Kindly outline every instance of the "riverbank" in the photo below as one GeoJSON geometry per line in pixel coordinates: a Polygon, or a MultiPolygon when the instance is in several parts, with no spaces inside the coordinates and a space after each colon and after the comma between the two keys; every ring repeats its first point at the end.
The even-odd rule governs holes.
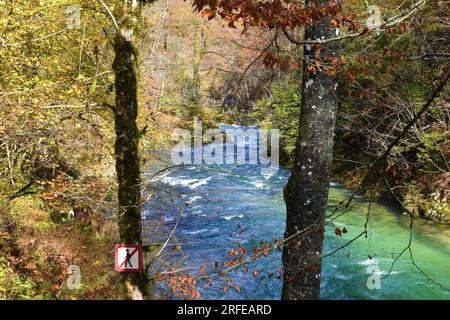
{"type": "MultiPolygon", "coordinates": [[[[362,195],[391,203],[399,208],[402,214],[408,214],[407,211],[411,212],[416,219],[420,219],[436,223],[450,225],[450,207],[448,203],[450,196],[450,173],[442,170],[438,171],[427,172],[423,162],[415,160],[406,167],[396,164],[390,159],[387,168],[387,180],[401,203],[395,199],[386,187],[380,167],[372,167],[373,162],[378,159],[376,155],[363,152],[363,149],[352,148],[352,140],[357,139],[351,132],[342,130],[338,128],[336,133],[332,174],[332,180],[343,185],[348,189],[362,195]],[[370,179],[365,179],[370,169],[370,179]]],[[[281,165],[291,169],[294,161],[293,156],[296,140],[292,138],[299,122],[292,120],[281,125],[277,119],[277,113],[285,113],[277,109],[270,110],[269,116],[264,110],[265,102],[260,102],[262,110],[256,110],[246,118],[244,122],[247,126],[257,124],[266,129],[278,128],[281,132],[280,148],[279,152],[281,165]]],[[[278,108],[290,110],[293,106],[276,106],[278,108]]],[[[298,117],[298,105],[293,115],[298,117]]],[[[417,149],[413,152],[424,152],[417,149]]],[[[274,87],[278,88],[279,83],[274,87]]]]}

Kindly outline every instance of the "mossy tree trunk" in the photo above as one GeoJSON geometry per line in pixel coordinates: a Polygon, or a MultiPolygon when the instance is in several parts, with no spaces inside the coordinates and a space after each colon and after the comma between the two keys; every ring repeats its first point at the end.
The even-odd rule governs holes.
{"type": "MultiPolygon", "coordinates": [[[[115,131],[116,135],[115,148],[116,168],[118,183],[118,200],[119,206],[118,219],[121,244],[142,244],[141,235],[141,188],[139,146],[139,131],[137,126],[138,106],[137,92],[138,88],[138,78],[137,51],[133,43],[133,34],[137,26],[138,16],[136,1],[119,1],[115,16],[122,22],[116,34],[114,46],[115,56],[113,63],[113,68],[115,75],[115,90],[116,94],[115,105],[115,131]]],[[[148,295],[148,282],[145,273],[122,273],[122,281],[131,299],[142,299],[148,295]]]]}
{"type": "MultiPolygon", "coordinates": [[[[305,60],[303,67],[302,99],[300,121],[293,171],[288,183],[284,191],[287,213],[285,239],[292,238],[285,242],[283,250],[283,263],[284,269],[282,299],[320,299],[320,285],[322,250],[324,235],[324,226],[333,153],[333,144],[337,107],[337,94],[338,76],[327,76],[322,71],[312,74],[307,73],[308,60],[314,60],[314,48],[308,45],[304,47],[305,60]],[[300,231],[307,230],[299,235],[300,231]]],[[[305,29],[305,39],[325,39],[335,36],[335,29],[331,27],[330,20],[327,18],[322,20],[320,24],[312,24],[305,29]]],[[[327,43],[322,49],[320,54],[324,62],[327,55],[332,57],[341,55],[338,43],[327,43]]],[[[318,4],[326,2],[320,0],[318,4]]]]}

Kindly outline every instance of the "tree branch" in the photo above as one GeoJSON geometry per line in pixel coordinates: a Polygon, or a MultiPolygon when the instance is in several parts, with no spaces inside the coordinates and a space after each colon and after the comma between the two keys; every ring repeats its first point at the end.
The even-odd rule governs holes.
{"type": "MultiPolygon", "coordinates": [[[[291,42],[297,45],[318,44],[323,44],[335,41],[339,41],[347,39],[351,39],[359,37],[371,32],[366,26],[362,31],[355,33],[346,34],[339,36],[327,39],[307,40],[297,40],[289,31],[284,28],[282,30],[287,39],[291,42]]],[[[408,10],[397,15],[393,17],[384,23],[380,25],[380,29],[386,30],[384,28],[390,27],[397,24],[405,19],[415,12],[417,9],[426,3],[426,0],[420,0],[413,4],[408,10]]]]}
{"type": "Polygon", "coordinates": [[[103,0],[99,0],[99,1],[103,6],[109,15],[113,23],[117,30],[121,30],[120,29],[116,19],[111,11],[108,6],[107,6],[103,0]]]}

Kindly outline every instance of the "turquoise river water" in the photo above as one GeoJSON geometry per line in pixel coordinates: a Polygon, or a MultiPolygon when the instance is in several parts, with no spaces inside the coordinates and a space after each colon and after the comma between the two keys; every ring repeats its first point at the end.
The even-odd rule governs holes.
{"type": "MultiPolygon", "coordinates": [[[[290,174],[289,170],[282,168],[276,174],[269,176],[261,174],[260,165],[242,165],[238,166],[224,165],[196,166],[192,165],[167,171],[152,181],[158,194],[145,205],[144,224],[150,230],[147,234],[150,241],[164,241],[176,223],[183,203],[189,203],[181,216],[174,234],[181,250],[172,250],[175,244],[171,241],[166,250],[171,253],[167,258],[172,261],[174,268],[184,268],[195,274],[202,265],[211,273],[214,269],[214,261],[224,261],[229,250],[241,246],[250,249],[262,240],[282,239],[285,226],[285,208],[282,192],[290,174]],[[238,223],[244,231],[240,236],[230,238],[229,234],[236,231],[238,223]]],[[[441,286],[428,279],[412,264],[408,251],[395,263],[389,276],[384,278],[390,268],[395,257],[407,246],[409,238],[409,218],[399,213],[396,208],[382,203],[371,203],[368,238],[362,237],[323,261],[321,295],[322,299],[450,299],[450,292],[445,288],[450,288],[450,227],[419,221],[414,222],[412,250],[415,262],[426,274],[441,286]],[[368,289],[367,282],[371,266],[378,266],[381,278],[379,289],[368,289]]],[[[280,252],[276,251],[250,265],[250,272],[244,272],[243,268],[235,270],[231,276],[241,289],[240,294],[234,290],[223,291],[224,285],[217,281],[211,288],[201,289],[201,299],[280,299],[282,283],[281,276],[277,271],[282,265],[280,252]],[[251,275],[251,270],[257,270],[261,273],[256,278],[251,275]]],[[[356,196],[352,202],[355,206],[347,213],[327,223],[324,253],[330,252],[346,243],[363,231],[369,203],[356,196]],[[345,227],[349,231],[340,237],[334,234],[334,227],[345,227]]],[[[331,214],[340,201],[349,198],[350,192],[341,186],[332,184],[330,188],[328,214],[331,214]]],[[[343,212],[339,211],[334,217],[343,212]]]]}

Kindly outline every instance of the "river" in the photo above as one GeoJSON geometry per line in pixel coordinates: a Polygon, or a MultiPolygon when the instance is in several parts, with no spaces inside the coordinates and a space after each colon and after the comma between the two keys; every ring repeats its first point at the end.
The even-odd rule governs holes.
{"type": "MultiPolygon", "coordinates": [[[[143,218],[147,242],[164,242],[176,224],[184,203],[188,203],[180,218],[172,240],[165,250],[164,262],[171,263],[174,269],[184,268],[194,275],[203,265],[207,272],[214,272],[214,261],[224,262],[229,250],[240,246],[250,249],[259,246],[260,241],[270,241],[274,239],[282,239],[285,226],[285,208],[282,192],[291,172],[283,167],[276,174],[269,176],[261,174],[260,165],[207,165],[200,166],[192,165],[166,171],[154,178],[152,184],[158,195],[145,204],[143,218]]],[[[409,244],[409,217],[400,214],[396,208],[382,203],[371,203],[367,238],[362,237],[323,261],[321,292],[322,299],[450,299],[450,292],[445,288],[450,288],[450,227],[418,220],[414,221],[412,249],[414,261],[427,276],[414,267],[408,250],[396,261],[389,276],[385,277],[399,253],[409,244]],[[368,288],[367,281],[376,269],[380,271],[380,288],[368,288]]],[[[235,270],[229,275],[240,288],[240,293],[231,289],[224,293],[224,283],[216,279],[212,287],[200,288],[202,299],[280,299],[282,280],[279,270],[282,264],[280,251],[275,250],[271,254],[249,265],[250,271],[246,273],[243,267],[235,270]],[[260,273],[255,277],[251,274],[255,269],[260,273]]],[[[348,242],[364,230],[369,203],[356,195],[351,204],[353,209],[342,215],[343,209],[329,219],[326,227],[324,253],[330,252],[348,242]],[[348,230],[338,237],[334,231],[336,227],[348,230]]],[[[328,214],[332,214],[338,203],[350,197],[350,191],[332,182],[330,188],[328,214]]]]}

